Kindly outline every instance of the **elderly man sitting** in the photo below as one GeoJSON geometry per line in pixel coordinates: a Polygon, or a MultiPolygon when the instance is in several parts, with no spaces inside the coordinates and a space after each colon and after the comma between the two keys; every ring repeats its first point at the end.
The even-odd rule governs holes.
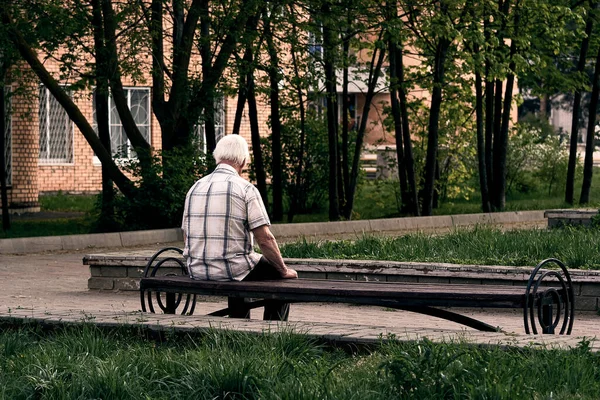
{"type": "MultiPolygon", "coordinates": [[[[292,278],[297,278],[297,271],[286,267],[275,238],[269,229],[270,221],[259,192],[256,187],[240,176],[249,159],[248,145],[245,139],[238,135],[229,135],[222,138],[217,144],[213,154],[218,165],[212,173],[195,182],[186,195],[182,226],[184,239],[184,255],[188,269],[192,278],[202,280],[234,280],[241,281],[292,278]],[[253,237],[256,239],[262,255],[254,252],[253,237]]],[[[287,320],[289,313],[289,304],[270,299],[265,306],[264,320],[287,320]]],[[[238,318],[250,318],[250,311],[243,308],[243,299],[229,298],[229,307],[233,310],[239,310],[229,315],[238,318]]]]}

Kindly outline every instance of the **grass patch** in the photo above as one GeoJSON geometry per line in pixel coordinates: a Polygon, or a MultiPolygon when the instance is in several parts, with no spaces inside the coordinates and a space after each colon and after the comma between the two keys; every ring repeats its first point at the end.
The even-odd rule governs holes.
{"type": "Polygon", "coordinates": [[[93,233],[94,222],[88,217],[78,217],[76,218],[64,218],[44,220],[33,220],[11,221],[11,229],[8,231],[0,230],[0,238],[40,237],[43,236],[55,236],[93,233]]]}
{"type": "Polygon", "coordinates": [[[483,227],[478,227],[471,229],[458,229],[443,235],[418,233],[397,237],[382,237],[365,235],[354,240],[313,242],[303,241],[281,245],[281,249],[283,257],[298,258],[363,259],[378,260],[428,262],[441,262],[465,264],[518,266],[532,266],[547,258],[556,258],[562,261],[570,268],[593,269],[600,271],[600,230],[571,227],[547,230],[543,229],[502,231],[498,229],[483,227]]]}
{"type": "Polygon", "coordinates": [[[467,399],[514,399],[519,398],[542,399],[595,399],[600,397],[600,358],[589,350],[589,342],[582,341],[578,347],[568,351],[479,347],[463,344],[435,344],[427,340],[405,343],[393,341],[368,351],[351,352],[320,345],[305,336],[289,333],[255,335],[215,330],[202,335],[186,336],[177,341],[155,342],[146,340],[123,330],[101,330],[92,325],[42,332],[33,328],[0,328],[0,399],[41,398],[64,399],[78,398],[153,399],[387,399],[395,398],[418,399],[454,398],[467,399]]]}
{"type": "Polygon", "coordinates": [[[70,195],[59,192],[57,194],[49,195],[40,195],[39,199],[41,211],[79,212],[86,213],[91,212],[94,208],[95,203],[97,199],[97,195],[70,195]]]}

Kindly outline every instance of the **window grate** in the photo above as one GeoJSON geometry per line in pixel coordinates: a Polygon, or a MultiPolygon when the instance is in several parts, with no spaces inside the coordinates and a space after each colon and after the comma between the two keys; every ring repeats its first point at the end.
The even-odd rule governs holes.
{"type": "Polygon", "coordinates": [[[11,187],[12,183],[12,114],[11,116],[12,108],[11,92],[10,85],[4,88],[5,101],[4,106],[5,117],[4,126],[5,127],[4,134],[4,154],[6,178],[6,185],[11,187]]]}
{"type": "Polygon", "coordinates": [[[40,85],[39,92],[39,160],[40,164],[54,164],[73,163],[73,124],[64,109],[46,87],[40,85]]]}
{"type": "MultiPolygon", "coordinates": [[[[151,125],[150,102],[150,90],[147,88],[126,88],[124,90],[130,111],[135,122],[143,137],[150,143],[151,125]]],[[[128,139],[123,127],[115,104],[112,96],[110,96],[109,103],[109,124],[111,143],[111,154],[115,157],[121,159],[131,159],[137,157],[128,139]]],[[[95,100],[96,96],[93,96],[94,100],[93,115],[93,127],[97,134],[97,121],[95,100]]]]}

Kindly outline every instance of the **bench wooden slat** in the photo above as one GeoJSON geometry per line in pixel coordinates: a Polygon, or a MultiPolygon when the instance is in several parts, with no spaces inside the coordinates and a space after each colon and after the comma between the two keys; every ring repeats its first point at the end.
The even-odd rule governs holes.
{"type": "Polygon", "coordinates": [[[452,306],[476,307],[484,305],[487,307],[508,308],[522,307],[525,300],[524,288],[498,285],[488,285],[477,287],[471,285],[449,284],[430,284],[342,281],[307,279],[239,282],[198,281],[182,276],[177,277],[143,278],[140,283],[140,289],[170,292],[180,292],[205,295],[216,295],[234,297],[251,297],[298,301],[329,302],[327,301],[381,305],[386,304],[452,306]]]}

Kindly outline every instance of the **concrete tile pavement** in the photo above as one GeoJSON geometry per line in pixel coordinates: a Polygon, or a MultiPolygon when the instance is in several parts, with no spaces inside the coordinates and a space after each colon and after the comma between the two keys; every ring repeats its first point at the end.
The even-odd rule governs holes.
{"type": "MultiPolygon", "coordinates": [[[[82,257],[90,251],[84,250],[57,251],[18,255],[0,255],[0,318],[32,319],[46,323],[81,322],[92,322],[102,324],[145,324],[157,329],[202,329],[217,327],[255,332],[273,331],[281,329],[292,329],[323,339],[344,342],[374,343],[390,334],[400,340],[415,340],[426,337],[432,340],[455,341],[459,340],[480,344],[527,346],[531,344],[573,347],[585,338],[592,339],[600,335],[600,316],[593,312],[576,314],[573,334],[569,336],[539,335],[524,335],[522,315],[518,310],[462,310],[467,315],[501,327],[504,333],[484,333],[448,321],[413,313],[376,307],[367,307],[338,304],[292,304],[289,323],[262,322],[260,309],[253,311],[252,320],[234,320],[202,315],[226,307],[226,301],[221,298],[204,298],[199,302],[194,316],[175,316],[141,313],[138,292],[112,292],[87,290],[87,283],[90,269],[82,264],[82,257]]],[[[131,251],[143,249],[157,249],[156,245],[127,247],[131,251]]],[[[600,341],[592,341],[592,348],[600,351],[600,341]]]]}

